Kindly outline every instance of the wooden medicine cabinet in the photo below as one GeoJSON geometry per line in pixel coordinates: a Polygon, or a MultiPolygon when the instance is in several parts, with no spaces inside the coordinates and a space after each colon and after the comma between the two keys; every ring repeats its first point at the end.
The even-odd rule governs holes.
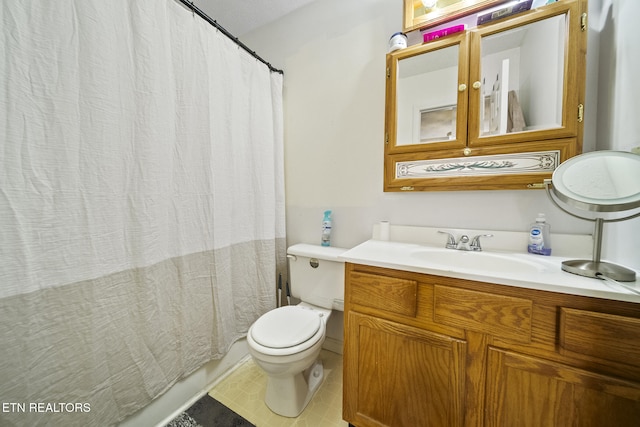
{"type": "Polygon", "coordinates": [[[586,32],[586,0],[564,0],[516,16],[480,26],[465,32],[387,54],[384,191],[418,191],[534,188],[552,173],[561,162],[581,152],[585,78],[586,32]]]}

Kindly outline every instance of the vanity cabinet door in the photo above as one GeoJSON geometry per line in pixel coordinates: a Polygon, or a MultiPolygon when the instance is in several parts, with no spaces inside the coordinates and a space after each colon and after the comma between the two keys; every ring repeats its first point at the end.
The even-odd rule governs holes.
{"type": "Polygon", "coordinates": [[[635,427],[640,419],[640,383],[629,381],[576,368],[556,362],[489,347],[488,353],[487,382],[485,397],[485,427],[503,426],[540,427],[552,426],[635,427]]]}
{"type": "Polygon", "coordinates": [[[351,311],[345,320],[344,379],[344,393],[343,414],[344,418],[357,427],[377,426],[426,426],[463,426],[466,347],[465,341],[351,311]]]}

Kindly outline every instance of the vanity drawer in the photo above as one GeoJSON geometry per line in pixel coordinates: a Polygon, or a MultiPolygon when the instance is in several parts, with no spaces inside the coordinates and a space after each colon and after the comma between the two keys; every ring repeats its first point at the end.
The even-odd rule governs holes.
{"type": "Polygon", "coordinates": [[[531,323],[533,302],[528,299],[475,291],[445,286],[435,285],[434,290],[434,321],[441,324],[458,327],[473,331],[485,333],[523,343],[531,342],[532,321],[531,323]]]}
{"type": "Polygon", "coordinates": [[[365,273],[352,272],[349,274],[350,286],[350,302],[356,304],[395,314],[407,316],[415,317],[417,309],[417,282],[413,280],[404,279],[365,273]]]}
{"type": "Polygon", "coordinates": [[[629,365],[640,366],[640,319],[636,318],[563,307],[560,310],[560,318],[559,339],[561,348],[572,352],[595,357],[605,360],[617,362],[629,365]]]}

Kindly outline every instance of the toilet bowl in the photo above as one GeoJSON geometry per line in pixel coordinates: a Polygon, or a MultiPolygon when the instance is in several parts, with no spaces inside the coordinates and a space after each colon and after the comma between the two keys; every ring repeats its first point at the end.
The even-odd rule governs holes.
{"type": "Polygon", "coordinates": [[[337,258],[345,249],[331,248],[308,245],[294,245],[287,251],[290,262],[292,295],[303,300],[297,305],[277,308],[262,315],[250,328],[247,335],[247,341],[250,354],[255,362],[267,375],[265,403],[274,413],[288,417],[297,417],[305,408],[321,384],[324,376],[323,364],[318,359],[326,334],[326,325],[333,307],[341,309],[343,302],[344,263],[337,258]]]}
{"type": "Polygon", "coordinates": [[[302,303],[296,306],[286,306],[268,312],[252,325],[247,336],[249,351],[256,364],[267,373],[268,378],[265,396],[265,402],[272,411],[285,417],[297,417],[308,404],[323,379],[323,368],[321,362],[317,360],[326,336],[326,321],[331,311],[302,303]],[[272,329],[274,335],[267,331],[272,329]]]}

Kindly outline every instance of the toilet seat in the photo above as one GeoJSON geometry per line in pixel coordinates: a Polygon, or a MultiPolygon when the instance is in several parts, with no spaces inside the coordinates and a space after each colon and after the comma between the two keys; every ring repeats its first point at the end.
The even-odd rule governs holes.
{"type": "Polygon", "coordinates": [[[325,328],[320,314],[310,309],[298,306],[285,306],[267,312],[256,321],[249,330],[250,342],[255,349],[265,354],[276,355],[293,354],[303,351],[318,342],[324,335],[325,328]]]}
{"type": "Polygon", "coordinates": [[[319,315],[313,311],[295,306],[285,306],[280,308],[269,311],[258,319],[252,329],[252,338],[260,345],[271,348],[285,348],[294,346],[302,343],[308,340],[315,335],[320,327],[321,319],[319,315]]]}

